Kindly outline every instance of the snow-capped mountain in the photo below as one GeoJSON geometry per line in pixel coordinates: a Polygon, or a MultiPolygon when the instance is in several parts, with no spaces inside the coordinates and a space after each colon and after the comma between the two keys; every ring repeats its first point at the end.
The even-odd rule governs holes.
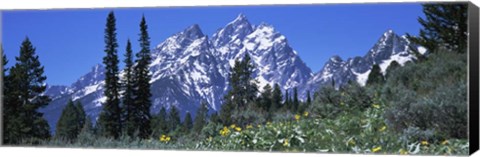
{"type": "MultiPolygon", "coordinates": [[[[352,58],[345,61],[337,56],[332,57],[318,73],[313,74],[311,70],[302,60],[294,49],[289,45],[286,37],[269,24],[262,23],[254,27],[244,15],[240,14],[237,18],[213,34],[211,39],[203,33],[199,25],[195,24],[169,37],[151,50],[152,61],[150,65],[151,79],[152,104],[151,111],[156,114],[163,105],[168,109],[173,106],[179,107],[182,118],[187,111],[194,114],[201,101],[208,102],[210,110],[216,111],[220,109],[223,97],[229,89],[228,75],[230,69],[233,65],[235,60],[242,60],[245,54],[249,54],[255,67],[254,76],[257,81],[260,89],[267,84],[277,83],[283,88],[282,92],[298,87],[300,99],[305,99],[306,90],[315,91],[321,86],[327,83],[333,78],[338,85],[351,80],[357,80],[360,84],[364,84],[372,64],[380,64],[383,71],[393,59],[402,64],[414,58],[406,52],[409,44],[405,37],[400,37],[391,31],[386,32],[365,56],[352,58]]],[[[82,102],[87,115],[95,121],[102,109],[102,102],[106,101],[103,95],[104,77],[104,68],[101,63],[92,67],[91,71],[80,78],[69,86],[49,86],[45,94],[50,95],[53,100],[46,108],[41,109],[50,125],[53,132],[61,113],[69,99],[82,102]]],[[[122,71],[119,78],[123,77],[122,71]]]]}
{"type": "MultiPolygon", "coordinates": [[[[411,46],[410,41],[404,36],[400,36],[394,33],[393,30],[389,30],[384,33],[373,47],[369,50],[365,56],[361,57],[358,56],[344,60],[338,56],[331,57],[325,64],[322,70],[317,73],[304,85],[304,90],[301,92],[306,92],[307,90],[314,91],[324,85],[331,84],[331,80],[335,82],[336,87],[340,86],[346,83],[350,80],[355,80],[361,85],[365,85],[371,68],[375,63],[379,65],[383,74],[392,61],[396,61],[403,66],[406,62],[415,60],[416,59],[414,55],[407,53],[411,46]]],[[[414,46],[421,54],[425,53],[424,47],[414,46]]],[[[299,94],[304,95],[305,93],[299,94]]]]}

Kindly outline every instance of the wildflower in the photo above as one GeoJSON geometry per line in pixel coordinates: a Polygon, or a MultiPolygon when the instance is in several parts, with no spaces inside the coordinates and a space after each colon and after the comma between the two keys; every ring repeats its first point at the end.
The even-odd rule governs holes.
{"type": "Polygon", "coordinates": [[[348,142],[349,145],[355,145],[356,144],[354,139],[352,137],[348,142]]]}
{"type": "Polygon", "coordinates": [[[306,111],[302,114],[306,117],[309,115],[309,112],[306,111]]]}
{"type": "Polygon", "coordinates": [[[170,135],[169,137],[168,135],[165,140],[165,142],[169,142],[171,139],[170,135]]]}
{"type": "Polygon", "coordinates": [[[208,141],[212,141],[213,139],[213,137],[211,136],[209,136],[208,141]]]}
{"type": "Polygon", "coordinates": [[[249,125],[246,126],[246,129],[250,129],[254,127],[253,126],[249,124],[249,125]]]}
{"type": "Polygon", "coordinates": [[[236,127],[235,123],[234,125],[233,123],[230,127],[231,129],[232,127],[232,129],[236,127]]]}
{"type": "Polygon", "coordinates": [[[235,127],[235,129],[238,133],[239,132],[242,130],[241,127],[235,127]]]}
{"type": "Polygon", "coordinates": [[[407,152],[406,150],[402,148],[402,149],[399,150],[399,152],[401,155],[405,155],[408,154],[408,150],[407,152]]]}
{"type": "Polygon", "coordinates": [[[380,151],[382,149],[380,145],[379,147],[376,147],[372,149],[373,154],[374,153],[380,151]]]}
{"type": "Polygon", "coordinates": [[[294,120],[298,120],[296,121],[300,120],[300,115],[296,114],[294,118],[296,119],[294,120]]]}
{"type": "Polygon", "coordinates": [[[447,140],[445,140],[440,143],[443,145],[445,145],[449,143],[449,141],[447,140]]]}
{"type": "Polygon", "coordinates": [[[159,139],[161,142],[165,142],[166,143],[170,141],[171,139],[171,137],[170,136],[162,135],[161,136],[159,139]]]}
{"type": "Polygon", "coordinates": [[[288,139],[285,139],[283,143],[283,146],[288,146],[289,144],[289,143],[288,139]]]}
{"type": "Polygon", "coordinates": [[[376,104],[371,105],[375,108],[378,108],[376,109],[380,108],[380,105],[376,104]]]}
{"type": "Polygon", "coordinates": [[[229,134],[230,134],[230,130],[225,126],[224,127],[221,131],[220,129],[220,135],[225,137],[226,136],[229,134]]]}
{"type": "Polygon", "coordinates": [[[422,143],[420,144],[424,145],[428,145],[429,144],[428,141],[424,141],[426,140],[420,142],[422,143]]]}
{"type": "Polygon", "coordinates": [[[380,128],[379,131],[382,132],[386,130],[386,126],[384,126],[380,128]]]}
{"type": "Polygon", "coordinates": [[[269,125],[273,124],[270,122],[265,123],[268,125],[269,125]]]}

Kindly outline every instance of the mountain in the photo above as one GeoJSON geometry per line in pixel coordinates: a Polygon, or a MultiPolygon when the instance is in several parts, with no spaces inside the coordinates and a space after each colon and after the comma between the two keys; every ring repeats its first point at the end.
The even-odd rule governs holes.
{"type": "MultiPolygon", "coordinates": [[[[230,69],[236,60],[242,60],[245,54],[249,54],[252,59],[252,64],[256,67],[253,74],[258,83],[260,91],[267,84],[277,83],[283,88],[282,92],[298,88],[300,99],[305,99],[306,90],[315,91],[333,79],[340,85],[350,80],[357,80],[360,84],[364,84],[372,64],[380,64],[383,71],[391,60],[397,60],[401,64],[414,58],[407,53],[409,43],[405,37],[400,37],[391,31],[386,32],[366,55],[362,57],[349,58],[345,61],[337,56],[332,57],[325,65],[322,70],[314,74],[298,55],[296,51],[289,45],[287,38],[278,31],[271,25],[263,23],[256,26],[252,25],[244,15],[241,14],[231,22],[216,31],[210,38],[203,33],[199,25],[195,24],[169,37],[152,49],[151,53],[152,61],[150,65],[152,101],[151,113],[157,113],[163,105],[168,109],[173,106],[178,107],[183,118],[187,111],[194,114],[202,101],[208,102],[211,111],[218,111],[221,106],[223,97],[229,89],[228,77],[230,69]]],[[[81,102],[87,114],[95,121],[102,109],[102,103],[107,99],[103,96],[104,76],[105,69],[102,64],[96,64],[91,70],[69,86],[48,86],[46,94],[51,96],[52,101],[47,107],[40,110],[49,123],[53,132],[60,115],[69,98],[81,102]]],[[[120,76],[122,80],[124,74],[122,70],[120,76]]]]}
{"type": "Polygon", "coordinates": [[[305,95],[306,90],[315,91],[321,87],[321,86],[330,85],[333,79],[337,88],[351,80],[357,81],[360,85],[364,86],[368,78],[371,67],[375,64],[379,65],[383,74],[385,75],[385,71],[392,61],[396,61],[402,66],[407,62],[417,59],[413,55],[408,52],[411,47],[417,48],[421,54],[425,54],[425,48],[413,45],[412,45],[405,35],[404,36],[400,36],[394,33],[393,30],[387,30],[379,39],[375,45],[362,57],[358,56],[344,60],[337,55],[332,57],[327,61],[322,69],[317,73],[304,85],[300,95],[305,95]]]}

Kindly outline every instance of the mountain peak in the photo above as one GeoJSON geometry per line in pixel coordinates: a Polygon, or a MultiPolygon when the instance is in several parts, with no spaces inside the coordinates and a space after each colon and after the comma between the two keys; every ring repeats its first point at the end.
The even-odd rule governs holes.
{"type": "Polygon", "coordinates": [[[240,13],[233,21],[228,24],[236,24],[245,23],[249,23],[249,22],[246,16],[242,13],[240,13]]]}
{"type": "Polygon", "coordinates": [[[194,24],[194,25],[188,27],[181,33],[184,35],[189,38],[194,39],[200,38],[204,36],[205,36],[201,30],[199,25],[198,24],[194,24]]]}

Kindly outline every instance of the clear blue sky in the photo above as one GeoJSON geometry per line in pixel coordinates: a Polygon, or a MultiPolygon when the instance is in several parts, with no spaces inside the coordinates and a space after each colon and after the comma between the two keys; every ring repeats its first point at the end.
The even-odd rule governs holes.
{"type": "MultiPolygon", "coordinates": [[[[120,58],[122,61],[127,38],[133,41],[134,50],[138,50],[138,43],[139,23],[143,13],[146,17],[152,44],[152,48],[174,34],[193,24],[199,24],[204,34],[212,36],[214,32],[236,18],[239,13],[245,14],[251,23],[257,25],[263,22],[273,25],[278,31],[286,36],[291,46],[295,49],[306,64],[315,72],[319,71],[330,56],[337,55],[346,58],[365,54],[386,30],[391,29],[401,35],[408,33],[415,35],[418,33],[420,26],[417,21],[418,16],[424,17],[420,3],[385,3],[383,4],[359,4],[272,6],[200,7],[128,8],[113,9],[116,16],[120,58]]],[[[37,50],[41,62],[44,66],[48,84],[57,85],[69,85],[91,69],[93,65],[102,62],[104,43],[103,39],[106,16],[111,9],[71,9],[67,10],[30,10],[6,11],[2,12],[3,27],[2,34],[4,50],[9,60],[8,67],[14,64],[14,56],[18,56],[20,45],[27,35],[37,50]]]]}

